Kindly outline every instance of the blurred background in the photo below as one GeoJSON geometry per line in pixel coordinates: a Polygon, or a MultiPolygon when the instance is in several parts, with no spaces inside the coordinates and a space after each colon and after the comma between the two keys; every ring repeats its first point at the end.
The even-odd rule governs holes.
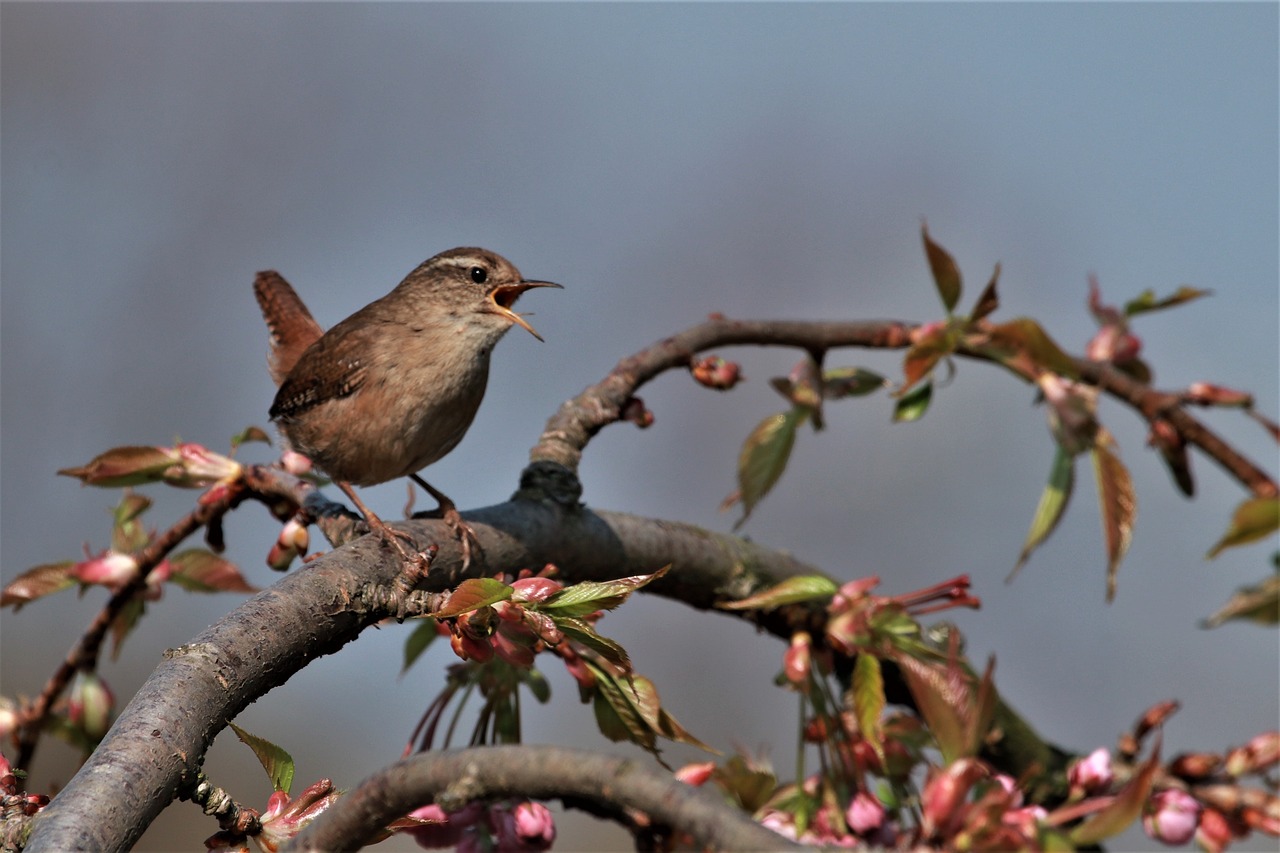
{"type": "MultiPolygon", "coordinates": [[[[1188,284],[1214,290],[1213,298],[1138,319],[1136,330],[1162,389],[1202,380],[1249,389],[1272,418],[1278,410],[1277,8],[1274,4],[368,5],[7,4],[0,11],[2,238],[0,572],[5,583],[27,568],[107,547],[115,494],[54,475],[115,445],[197,441],[219,451],[248,424],[264,425],[274,390],[265,370],[266,334],[249,286],[257,269],[281,270],[327,327],[388,290],[425,257],[455,245],[483,245],[566,290],[532,293],[521,302],[547,343],[516,332],[498,346],[487,401],[465,441],[428,476],[464,509],[506,500],[546,417],[625,356],[716,311],[747,318],[941,318],[919,241],[921,218],[964,269],[967,307],[1001,261],[1001,318],[1035,315],[1066,348],[1079,353],[1096,328],[1084,305],[1091,271],[1111,303],[1188,284]]],[[[969,572],[984,609],[955,615],[975,660],[996,654],[1001,692],[1052,740],[1079,751],[1110,744],[1151,703],[1177,696],[1184,706],[1166,728],[1165,751],[1222,750],[1278,723],[1276,632],[1234,623],[1208,632],[1197,625],[1239,586],[1265,577],[1273,542],[1203,560],[1244,493],[1209,461],[1196,457],[1197,499],[1179,497],[1136,416],[1108,402],[1101,409],[1136,480],[1140,514],[1114,605],[1104,604],[1104,552],[1088,462],[1066,520],[1013,584],[1006,584],[1052,461],[1052,443],[1031,389],[989,366],[964,362],[921,423],[893,426],[884,395],[831,407],[827,432],[802,434],[787,474],[742,531],[848,579],[878,573],[890,595],[969,572]]],[[[716,511],[733,484],[737,449],[756,421],[783,406],[765,380],[789,371],[796,353],[747,349],[721,353],[742,361],[749,382],[722,396],[672,373],[644,390],[654,427],[611,426],[590,445],[581,470],[589,505],[729,529],[737,516],[716,511]]],[[[771,685],[784,647],[741,624],[642,597],[602,622],[692,733],[726,751],[741,745],[790,768],[797,702],[771,685]]],[[[239,724],[290,749],[299,762],[295,792],[323,775],[348,788],[398,755],[451,657],[443,646],[399,679],[405,626],[390,626],[317,663],[240,715],[239,724]]],[[[68,593],[1,617],[0,693],[34,695],[106,596],[99,588],[80,598],[68,593]]],[[[123,703],[161,657],[238,604],[236,595],[196,596],[171,588],[103,673],[123,703]]],[[[549,663],[555,706],[525,705],[527,740],[608,748],[568,679],[549,663]]],[[[279,528],[256,504],[228,520],[229,555],[258,586],[277,579],[262,562],[279,528]]],[[[224,731],[205,765],[213,781],[262,808],[270,787],[249,751],[224,731]]],[[[181,802],[152,827],[141,850],[195,849],[217,826],[181,802]]],[[[1274,473],[1277,449],[1257,426],[1235,413],[1207,412],[1205,420],[1274,473]]],[[[629,849],[623,834],[577,814],[562,821],[560,850],[629,849]]],[[[60,786],[75,769],[71,751],[46,743],[34,768],[34,790],[60,786]]],[[[165,528],[191,506],[196,493],[154,488],[150,524],[165,528]]],[[[898,375],[901,354],[840,352],[828,360],[898,375]]],[[[406,487],[399,482],[364,492],[380,515],[398,518],[406,487]]],[[[277,451],[254,444],[241,456],[266,461],[277,451]]],[[[673,765],[700,757],[672,747],[673,765]]],[[[1124,849],[1154,846],[1131,832],[1124,849]]]]}

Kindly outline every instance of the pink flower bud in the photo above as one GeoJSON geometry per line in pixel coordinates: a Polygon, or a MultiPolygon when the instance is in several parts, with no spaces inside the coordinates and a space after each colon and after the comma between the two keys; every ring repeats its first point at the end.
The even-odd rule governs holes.
{"type": "Polygon", "coordinates": [[[774,810],[769,810],[760,819],[761,825],[780,835],[793,841],[797,841],[797,830],[794,816],[785,812],[774,810]]]}
{"type": "Polygon", "coordinates": [[[515,591],[513,595],[513,600],[528,602],[541,602],[563,589],[563,583],[544,577],[527,577],[513,582],[511,585],[515,591]]]}
{"type": "Polygon", "coordinates": [[[1197,382],[1190,385],[1184,397],[1188,402],[1204,406],[1249,407],[1253,405],[1253,397],[1248,393],[1225,387],[1201,382],[1197,382]]]}
{"type": "Polygon", "coordinates": [[[1068,780],[1071,790],[1086,795],[1102,792],[1108,789],[1113,780],[1113,776],[1109,751],[1105,748],[1098,748],[1086,757],[1073,763],[1068,770],[1068,780]]]}
{"type": "Polygon", "coordinates": [[[718,390],[729,390],[742,379],[739,365],[717,356],[709,356],[702,359],[692,362],[689,369],[694,379],[704,386],[718,390]]]}
{"type": "Polygon", "coordinates": [[[933,321],[921,325],[911,330],[909,336],[910,342],[914,345],[920,345],[941,337],[946,332],[947,326],[946,322],[942,321],[933,321]]]}
{"type": "Polygon", "coordinates": [[[309,473],[312,467],[312,463],[309,457],[291,450],[285,450],[281,457],[281,464],[285,471],[296,476],[301,476],[309,473]]]}
{"type": "Polygon", "coordinates": [[[790,646],[784,654],[784,674],[788,681],[797,686],[807,685],[810,676],[811,666],[811,637],[808,632],[800,631],[792,635],[790,646]]]}
{"type": "Polygon", "coordinates": [[[216,482],[234,480],[242,474],[242,466],[233,459],[213,452],[198,444],[190,443],[182,443],[177,448],[179,464],[165,471],[165,480],[172,485],[187,487],[197,487],[209,485],[216,482]]]}
{"type": "Polygon", "coordinates": [[[922,797],[922,825],[928,837],[946,837],[953,826],[958,825],[962,816],[962,808],[973,784],[986,774],[986,768],[974,758],[962,758],[940,771],[935,772],[927,782],[922,797]]]}
{"type": "MultiPolygon", "coordinates": [[[[18,717],[15,709],[11,706],[10,700],[0,697],[0,743],[9,739],[17,728],[18,722],[18,717]]],[[[7,771],[0,769],[0,775],[7,771]]]]}
{"type": "Polygon", "coordinates": [[[340,794],[329,779],[322,779],[307,788],[297,798],[292,799],[283,791],[273,792],[268,801],[268,807],[261,817],[262,833],[256,837],[260,847],[272,853],[299,833],[336,801],[340,794]]]}
{"type": "Polygon", "coordinates": [[[92,741],[99,741],[108,730],[113,719],[114,697],[108,686],[96,673],[81,670],[76,673],[68,694],[68,719],[92,741]]]}
{"type": "Polygon", "coordinates": [[[694,787],[699,787],[706,783],[711,777],[716,768],[715,762],[690,763],[676,771],[674,775],[677,780],[694,787]]]}
{"type": "Polygon", "coordinates": [[[113,589],[121,587],[133,577],[139,567],[136,560],[130,555],[112,551],[104,551],[98,556],[76,564],[71,570],[71,575],[84,584],[100,584],[113,589]]]}
{"type": "Polygon", "coordinates": [[[1201,815],[1195,837],[1199,846],[1209,853],[1222,853],[1234,839],[1236,834],[1226,816],[1221,812],[1212,808],[1205,808],[1201,815]]]}
{"type": "Polygon", "coordinates": [[[518,804],[506,814],[510,815],[503,823],[512,829],[512,834],[525,850],[546,850],[550,848],[556,836],[556,831],[552,814],[543,804],[526,801],[518,804]]]}
{"type": "Polygon", "coordinates": [[[1228,775],[1237,777],[1250,773],[1262,772],[1280,762],[1280,731],[1269,731],[1257,735],[1246,744],[1230,751],[1227,756],[1225,769],[1228,775]]]}
{"type": "Polygon", "coordinates": [[[1178,789],[1167,789],[1158,792],[1150,798],[1145,806],[1142,820],[1143,828],[1150,837],[1169,845],[1182,845],[1191,840],[1196,830],[1201,809],[1200,804],[1188,794],[1178,789]]]}
{"type": "Polygon", "coordinates": [[[483,663],[493,658],[494,648],[489,642],[475,638],[469,635],[455,632],[451,637],[451,646],[456,654],[464,660],[475,660],[483,663]]]}
{"type": "Polygon", "coordinates": [[[434,803],[418,808],[409,814],[410,820],[422,822],[403,830],[407,834],[411,836],[418,845],[426,849],[447,848],[455,847],[461,840],[464,831],[475,822],[478,816],[477,810],[469,807],[460,812],[450,814],[434,803]]]}
{"type": "Polygon", "coordinates": [[[654,416],[645,406],[643,400],[638,397],[631,397],[626,402],[620,415],[620,419],[631,422],[643,429],[652,425],[654,421],[654,416]]]}
{"type": "Polygon", "coordinates": [[[866,792],[858,792],[853,798],[846,812],[845,819],[850,830],[859,835],[865,836],[879,830],[884,823],[886,812],[884,807],[876,797],[866,792]]]}

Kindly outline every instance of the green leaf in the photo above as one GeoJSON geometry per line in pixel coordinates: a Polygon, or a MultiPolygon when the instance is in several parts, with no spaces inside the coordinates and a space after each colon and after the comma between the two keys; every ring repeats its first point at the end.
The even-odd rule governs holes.
{"type": "Polygon", "coordinates": [[[152,500],[143,495],[129,491],[122,496],[120,503],[113,510],[113,522],[117,527],[135,520],[152,505],[152,500]]]}
{"type": "Polygon", "coordinates": [[[231,722],[227,723],[240,740],[252,750],[262,765],[272,783],[274,790],[288,793],[294,776],[294,761],[289,753],[281,747],[265,739],[255,736],[231,722]]]}
{"type": "Polygon", "coordinates": [[[233,453],[240,445],[251,442],[259,442],[271,445],[271,439],[267,432],[255,425],[250,425],[241,432],[233,436],[231,439],[230,445],[233,453]]]}
{"type": "Polygon", "coordinates": [[[739,600],[717,604],[718,609],[731,610],[770,610],[785,605],[818,600],[829,601],[838,590],[837,584],[830,579],[819,575],[808,575],[788,578],[776,585],[739,600]]]}
{"type": "Polygon", "coordinates": [[[257,588],[249,584],[234,564],[205,549],[192,549],[180,553],[169,559],[174,569],[171,579],[185,589],[192,592],[258,592],[257,588]]]}
{"type": "Polygon", "coordinates": [[[895,406],[893,421],[898,422],[910,422],[920,419],[926,411],[931,401],[933,386],[931,381],[927,381],[916,388],[898,400],[895,406]]]}
{"type": "Polygon", "coordinates": [[[656,755],[656,735],[653,729],[647,724],[639,706],[641,699],[633,691],[628,683],[587,662],[596,678],[595,712],[601,732],[606,738],[616,742],[626,740],[641,746],[656,755]]]}
{"type": "Polygon", "coordinates": [[[1266,625],[1275,625],[1280,622],[1280,573],[1274,573],[1257,585],[1239,588],[1227,603],[1204,622],[1204,627],[1213,628],[1229,620],[1247,620],[1266,625]]]}
{"type": "Polygon", "coordinates": [[[1126,303],[1124,310],[1125,314],[1129,316],[1178,305],[1212,294],[1211,290],[1194,288],[1188,285],[1182,285],[1171,295],[1163,298],[1157,299],[1153,290],[1149,289],[1144,291],[1137,298],[1126,303]]]}
{"type": "Polygon", "coordinates": [[[885,387],[890,383],[886,378],[875,372],[858,367],[843,367],[826,370],[823,375],[823,395],[829,399],[839,399],[850,396],[863,396],[885,387]]]}
{"type": "Polygon", "coordinates": [[[793,446],[797,430],[807,417],[805,409],[794,408],[789,411],[771,415],[759,423],[745,441],[739,455],[738,466],[739,495],[743,505],[743,514],[734,527],[735,531],[747,520],[754,508],[776,483],[785,469],[793,446]]]}
{"type": "Polygon", "coordinates": [[[1018,560],[1007,580],[1011,580],[1025,564],[1034,550],[1039,547],[1057,526],[1069,502],[1074,487],[1074,458],[1059,445],[1055,452],[1048,483],[1039,500],[1030,529],[1018,560]]]}
{"type": "Polygon", "coordinates": [[[145,601],[141,598],[134,598],[125,604],[111,625],[112,646],[111,657],[113,661],[118,659],[124,641],[145,613],[145,601]]]}
{"type": "Polygon", "coordinates": [[[962,290],[962,282],[960,270],[951,255],[929,237],[926,224],[922,223],[921,232],[926,255],[937,290],[945,308],[950,313],[959,301],[962,290]]]}
{"type": "Polygon", "coordinates": [[[602,582],[586,581],[563,589],[542,602],[531,606],[551,616],[584,616],[600,610],[612,610],[624,602],[634,592],[666,574],[669,569],[669,565],[651,574],[628,577],[602,582]]]}
{"type": "Polygon", "coordinates": [[[519,676],[539,703],[546,704],[551,699],[551,688],[545,677],[536,669],[532,668],[517,671],[519,676]]]}
{"type": "Polygon", "coordinates": [[[1159,767],[1159,742],[1152,755],[1138,770],[1110,804],[1073,829],[1070,834],[1071,841],[1078,846],[1094,845],[1125,830],[1140,814],[1151,791],[1153,779],[1159,767]]]}
{"type": "Polygon", "coordinates": [[[1213,559],[1225,549],[1257,541],[1269,536],[1280,527],[1280,498],[1253,498],[1241,503],[1236,509],[1228,530],[1206,555],[1206,559],[1213,559]]]}
{"type": "Polygon", "coordinates": [[[404,659],[400,675],[406,673],[409,669],[439,635],[436,628],[437,623],[435,619],[430,617],[426,617],[419,620],[417,625],[406,639],[404,649],[404,659]]]}
{"type": "Polygon", "coordinates": [[[975,323],[985,318],[998,309],[999,303],[997,292],[997,283],[1001,270],[1001,265],[997,263],[990,280],[979,297],[970,315],[970,322],[975,323]]]}
{"type": "Polygon", "coordinates": [[[882,724],[882,715],[886,705],[885,689],[883,675],[879,659],[870,654],[862,653],[857,656],[852,677],[852,695],[854,709],[860,732],[884,763],[884,748],[882,724]]]}
{"type": "Polygon", "coordinates": [[[514,592],[513,588],[492,578],[472,578],[463,581],[451,594],[439,611],[431,614],[437,618],[451,618],[510,598],[514,592]]]}
{"type": "Polygon", "coordinates": [[[59,470],[57,474],[78,478],[83,484],[103,487],[119,487],[137,485],[162,480],[165,472],[182,461],[174,449],[143,446],[125,446],[111,449],[96,457],[84,466],[59,470]]]}
{"type": "Polygon", "coordinates": [[[631,663],[625,649],[618,643],[597,633],[589,622],[573,617],[554,617],[555,624],[566,636],[601,655],[604,659],[624,672],[631,671],[631,663]]]}
{"type": "Polygon", "coordinates": [[[1118,568],[1130,544],[1136,512],[1136,497],[1130,474],[1113,450],[1115,446],[1114,440],[1105,428],[1099,428],[1097,441],[1091,453],[1095,472],[1104,536],[1108,558],[1107,577],[1107,602],[1114,600],[1118,568]]]}
{"type": "Polygon", "coordinates": [[[58,563],[38,565],[24,572],[8,584],[0,595],[0,607],[13,606],[16,611],[26,604],[37,599],[76,586],[76,580],[70,573],[76,564],[72,560],[58,563]]]}

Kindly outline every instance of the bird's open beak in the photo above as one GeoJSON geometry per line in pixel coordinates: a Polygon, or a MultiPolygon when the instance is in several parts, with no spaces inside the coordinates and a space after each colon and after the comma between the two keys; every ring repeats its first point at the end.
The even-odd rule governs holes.
{"type": "Polygon", "coordinates": [[[506,317],[516,324],[524,328],[540,341],[544,340],[521,315],[513,311],[512,307],[520,295],[531,288],[546,287],[563,288],[558,284],[553,282],[530,280],[524,280],[514,285],[503,285],[496,288],[490,293],[489,298],[493,305],[495,313],[506,317]]]}

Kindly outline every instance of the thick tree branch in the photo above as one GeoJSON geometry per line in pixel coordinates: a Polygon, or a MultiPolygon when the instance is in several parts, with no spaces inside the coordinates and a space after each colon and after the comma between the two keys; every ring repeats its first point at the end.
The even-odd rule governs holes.
{"type": "Polygon", "coordinates": [[[377,772],[340,799],[286,849],[304,851],[355,850],[373,838],[381,828],[419,806],[444,799],[460,807],[468,801],[505,798],[558,799],[629,825],[632,809],[646,813],[653,822],[690,835],[697,848],[715,850],[789,850],[802,848],[753,821],[747,814],[729,806],[714,792],[693,788],[633,760],[579,750],[545,746],[495,746],[419,754],[377,772]]]}

